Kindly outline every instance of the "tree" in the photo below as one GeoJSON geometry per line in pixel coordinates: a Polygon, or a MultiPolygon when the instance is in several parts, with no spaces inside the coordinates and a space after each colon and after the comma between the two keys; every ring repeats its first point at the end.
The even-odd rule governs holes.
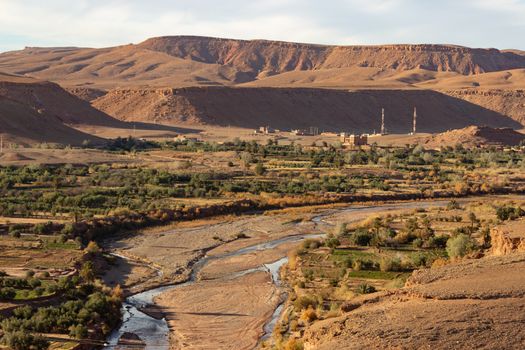
{"type": "Polygon", "coordinates": [[[93,264],[91,261],[87,261],[89,262],[84,263],[79,273],[81,278],[85,281],[88,282],[92,282],[95,278],[95,273],[93,264]]]}
{"type": "Polygon", "coordinates": [[[475,243],[472,238],[464,234],[460,234],[455,237],[449,238],[446,245],[446,250],[450,258],[454,259],[459,258],[464,256],[475,248],[475,243]]]}
{"type": "Polygon", "coordinates": [[[95,255],[99,253],[100,253],[101,250],[97,243],[93,241],[90,241],[84,251],[88,254],[95,255]]]}
{"type": "Polygon", "coordinates": [[[266,170],[262,162],[258,162],[255,168],[255,171],[256,175],[260,176],[263,175],[266,171],[266,170]]]}
{"type": "Polygon", "coordinates": [[[475,225],[479,223],[479,221],[475,214],[476,213],[470,212],[468,218],[469,216],[469,220],[471,223],[471,229],[473,230],[475,225]]]}
{"type": "Polygon", "coordinates": [[[87,337],[88,335],[88,331],[87,327],[81,324],[79,324],[69,327],[69,336],[76,339],[83,339],[87,337]]]}
{"type": "Polygon", "coordinates": [[[121,284],[117,284],[112,290],[111,295],[113,297],[116,299],[121,300],[123,299],[123,291],[120,285],[121,284]]]}
{"type": "Polygon", "coordinates": [[[35,350],[43,350],[49,348],[49,342],[40,336],[35,336],[25,331],[15,331],[11,332],[6,332],[2,338],[2,343],[14,350],[26,350],[30,349],[35,350]]]}

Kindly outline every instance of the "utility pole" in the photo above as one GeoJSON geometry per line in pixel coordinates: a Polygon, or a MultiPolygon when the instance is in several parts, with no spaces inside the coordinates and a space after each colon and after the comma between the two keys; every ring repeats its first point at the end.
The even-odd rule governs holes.
{"type": "Polygon", "coordinates": [[[414,107],[413,122],[413,127],[412,134],[415,135],[416,133],[416,129],[417,115],[417,111],[416,107],[414,107]]]}
{"type": "Polygon", "coordinates": [[[381,135],[385,135],[386,134],[385,125],[385,115],[384,108],[382,108],[382,112],[381,125],[381,135]]]}

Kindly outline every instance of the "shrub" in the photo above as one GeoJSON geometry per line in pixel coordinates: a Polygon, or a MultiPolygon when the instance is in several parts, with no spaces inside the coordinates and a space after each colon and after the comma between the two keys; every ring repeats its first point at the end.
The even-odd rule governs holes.
{"type": "Polygon", "coordinates": [[[319,240],[311,239],[307,239],[303,241],[302,246],[305,249],[316,249],[321,246],[321,242],[319,240]]]}
{"type": "Polygon", "coordinates": [[[1,299],[8,300],[13,299],[16,295],[16,290],[10,287],[3,287],[5,288],[0,288],[0,301],[1,299]]]}
{"type": "Polygon", "coordinates": [[[80,324],[76,324],[78,325],[72,326],[69,329],[69,336],[73,338],[79,339],[83,339],[87,337],[88,333],[88,330],[86,326],[80,324]]]}
{"type": "Polygon", "coordinates": [[[515,208],[510,206],[505,206],[497,208],[496,213],[498,219],[503,221],[508,220],[514,220],[520,217],[525,215],[525,211],[522,208],[518,207],[515,208]]]}
{"type": "Polygon", "coordinates": [[[2,343],[9,347],[10,349],[15,350],[25,350],[29,349],[36,350],[40,350],[47,349],[50,343],[41,336],[35,336],[31,334],[24,331],[15,331],[13,332],[6,332],[2,338],[2,343]]]}
{"type": "Polygon", "coordinates": [[[315,321],[318,317],[316,311],[311,307],[307,308],[309,309],[304,310],[301,314],[301,319],[305,321],[311,323],[309,322],[315,321]]]}
{"type": "Polygon", "coordinates": [[[449,237],[448,237],[444,235],[439,235],[441,236],[433,236],[428,239],[426,246],[429,248],[445,248],[449,237]]]}
{"type": "Polygon", "coordinates": [[[475,245],[474,241],[468,236],[464,234],[460,234],[454,237],[448,239],[446,246],[446,250],[450,258],[454,259],[465,256],[468,253],[474,249],[475,245]]]}
{"type": "Polygon", "coordinates": [[[257,163],[255,170],[256,175],[260,176],[264,174],[266,171],[266,170],[264,166],[261,162],[257,163]]]}
{"type": "Polygon", "coordinates": [[[14,238],[20,238],[21,236],[21,232],[17,230],[14,230],[9,232],[9,235],[14,238]]]}
{"type": "Polygon", "coordinates": [[[460,207],[459,203],[455,200],[454,199],[450,201],[447,205],[447,209],[449,210],[460,209],[460,207]]]}
{"type": "Polygon", "coordinates": [[[372,235],[368,231],[363,229],[359,229],[354,232],[351,238],[352,242],[356,245],[362,246],[366,246],[369,245],[372,239],[372,235]]]}
{"type": "Polygon", "coordinates": [[[358,294],[368,294],[376,292],[376,288],[374,286],[364,283],[361,284],[357,286],[356,291],[358,294]]]}
{"type": "Polygon", "coordinates": [[[100,253],[101,250],[97,243],[93,241],[90,241],[84,251],[88,254],[95,255],[99,253],[100,253]]]}
{"type": "Polygon", "coordinates": [[[423,244],[423,240],[420,238],[416,238],[412,243],[413,247],[416,248],[421,248],[423,244]]]}
{"type": "Polygon", "coordinates": [[[299,341],[295,339],[291,338],[289,338],[284,347],[284,350],[303,350],[304,348],[303,344],[299,341]]]}
{"type": "Polygon", "coordinates": [[[412,263],[414,267],[417,267],[426,266],[427,260],[426,256],[423,254],[416,253],[411,256],[412,263]]]}
{"type": "Polygon", "coordinates": [[[310,307],[314,309],[317,307],[318,303],[317,299],[312,296],[304,295],[305,296],[298,297],[294,302],[294,308],[297,310],[301,310],[306,309],[310,307]]]}
{"type": "Polygon", "coordinates": [[[334,248],[338,247],[341,243],[340,242],[337,238],[329,238],[325,240],[325,245],[330,248],[334,248]]]}
{"type": "Polygon", "coordinates": [[[399,259],[394,258],[382,257],[380,263],[380,270],[383,272],[395,271],[399,271],[401,268],[401,264],[399,260],[399,259]]]}

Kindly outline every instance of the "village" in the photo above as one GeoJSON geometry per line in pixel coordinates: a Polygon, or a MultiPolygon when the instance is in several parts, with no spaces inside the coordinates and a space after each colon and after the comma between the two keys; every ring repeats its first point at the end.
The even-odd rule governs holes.
{"type": "MultiPolygon", "coordinates": [[[[318,127],[313,126],[303,129],[293,129],[290,131],[290,135],[297,136],[317,136],[338,137],[342,147],[347,147],[352,148],[357,147],[368,146],[370,137],[386,136],[388,133],[385,123],[385,109],[382,107],[381,114],[381,129],[379,133],[374,132],[372,133],[353,133],[342,131],[338,133],[332,132],[325,132],[327,131],[320,132],[318,127]]],[[[262,126],[254,130],[254,135],[264,135],[277,134],[281,132],[281,130],[272,128],[271,126],[262,126]]],[[[416,135],[417,129],[417,109],[415,106],[412,121],[412,127],[408,135],[416,135]]]]}

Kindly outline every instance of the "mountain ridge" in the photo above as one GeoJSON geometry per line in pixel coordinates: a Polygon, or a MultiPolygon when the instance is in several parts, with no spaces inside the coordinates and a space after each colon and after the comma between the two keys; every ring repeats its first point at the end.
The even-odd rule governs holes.
{"type": "MultiPolygon", "coordinates": [[[[146,39],[140,43],[101,48],[47,48],[29,47],[23,50],[0,53],[0,70],[56,82],[66,86],[114,88],[133,85],[138,86],[177,87],[188,86],[230,86],[251,82],[289,72],[316,72],[333,69],[351,69],[357,71],[373,68],[390,75],[405,71],[419,69],[434,72],[449,72],[467,76],[499,71],[525,68],[525,56],[518,54],[519,50],[507,50],[472,48],[450,44],[399,44],[377,45],[334,45],[308,44],[258,39],[246,40],[193,36],[165,36],[146,39]]],[[[381,80],[376,84],[381,87],[381,80]]]]}

